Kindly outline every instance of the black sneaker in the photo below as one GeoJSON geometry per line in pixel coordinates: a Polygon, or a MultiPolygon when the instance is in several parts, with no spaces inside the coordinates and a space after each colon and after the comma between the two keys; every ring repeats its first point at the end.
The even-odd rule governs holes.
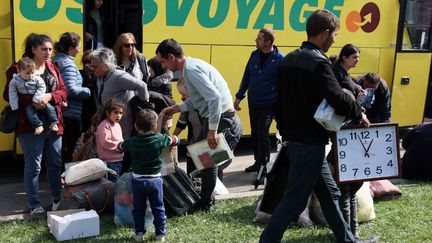
{"type": "Polygon", "coordinates": [[[258,172],[259,170],[259,166],[258,166],[255,164],[254,164],[250,166],[246,168],[245,167],[245,172],[249,173],[254,172],[258,172]]]}

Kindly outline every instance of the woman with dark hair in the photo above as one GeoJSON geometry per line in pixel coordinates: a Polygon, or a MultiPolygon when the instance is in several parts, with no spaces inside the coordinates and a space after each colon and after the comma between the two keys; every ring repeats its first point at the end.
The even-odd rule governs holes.
{"type": "Polygon", "coordinates": [[[164,69],[155,56],[148,61],[148,63],[150,74],[150,78],[148,82],[147,81],[148,90],[151,91],[157,92],[172,98],[172,88],[171,81],[173,77],[173,73],[171,71],[164,69]]]}
{"type": "Polygon", "coordinates": [[[91,50],[86,50],[83,54],[81,61],[83,68],[80,72],[83,79],[83,87],[88,87],[91,93],[90,98],[83,100],[83,105],[81,118],[82,126],[82,131],[87,131],[91,125],[91,117],[95,114],[96,110],[96,95],[97,91],[96,82],[96,78],[91,67],[90,62],[91,64],[90,57],[91,50]]]}
{"type": "Polygon", "coordinates": [[[114,39],[111,34],[110,26],[102,10],[103,0],[86,0],[85,3],[86,22],[85,27],[85,39],[86,43],[85,50],[91,49],[91,50],[100,48],[105,47],[111,47],[113,39],[114,39]]]}
{"type": "Polygon", "coordinates": [[[124,70],[136,78],[142,80],[146,82],[149,78],[149,73],[145,56],[139,52],[136,48],[136,41],[134,35],[131,33],[123,33],[117,37],[113,50],[115,54],[117,60],[117,64],[124,70]]]}
{"type": "Polygon", "coordinates": [[[77,67],[74,60],[80,50],[81,45],[80,42],[80,38],[75,32],[67,32],[62,34],[58,42],[53,46],[57,54],[53,57],[53,61],[58,64],[68,93],[68,107],[63,111],[64,123],[64,131],[62,151],[62,156],[63,162],[68,162],[72,161],[72,155],[76,142],[81,134],[82,130],[81,116],[82,114],[82,101],[90,97],[90,91],[87,87],[82,87],[83,80],[77,67]]]}
{"type": "MultiPolygon", "coordinates": [[[[46,92],[39,103],[32,103],[32,95],[19,95],[19,101],[22,105],[18,110],[19,117],[17,127],[15,132],[22,147],[24,155],[24,185],[29,205],[31,209],[30,215],[33,217],[43,216],[45,211],[42,207],[39,196],[39,176],[42,158],[46,164],[48,181],[50,185],[51,193],[51,198],[53,202],[52,210],[57,210],[59,205],[61,189],[61,152],[63,129],[63,121],[61,105],[67,98],[67,92],[60,72],[54,63],[50,60],[52,52],[53,42],[47,35],[31,33],[25,40],[24,45],[25,48],[23,56],[33,59],[36,64],[36,72],[44,81],[46,85],[46,92]],[[26,119],[24,109],[20,108],[30,104],[39,110],[46,106],[47,102],[55,107],[58,119],[58,132],[51,132],[47,126],[40,135],[34,135],[30,122],[26,119]]],[[[7,71],[7,80],[10,81],[13,74],[17,72],[16,63],[13,63],[7,71]]],[[[3,94],[6,101],[10,100],[7,92],[3,94]]]]}
{"type": "Polygon", "coordinates": [[[348,73],[349,70],[357,66],[359,61],[360,53],[359,48],[352,44],[346,44],[341,50],[338,57],[332,57],[332,61],[334,62],[333,71],[341,87],[347,89],[353,93],[355,97],[356,97],[363,92],[362,87],[356,84],[348,73]]]}

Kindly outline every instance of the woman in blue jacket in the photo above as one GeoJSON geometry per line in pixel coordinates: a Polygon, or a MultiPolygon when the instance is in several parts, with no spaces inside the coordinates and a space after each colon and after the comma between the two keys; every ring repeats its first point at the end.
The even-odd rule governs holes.
{"type": "Polygon", "coordinates": [[[82,130],[81,116],[82,110],[82,102],[90,97],[91,91],[86,87],[82,87],[83,79],[74,61],[74,60],[80,49],[80,37],[75,33],[71,32],[67,32],[62,34],[59,41],[54,46],[56,53],[52,60],[58,64],[68,93],[68,103],[63,113],[64,119],[64,131],[62,149],[62,158],[63,162],[68,162],[72,161],[72,154],[77,140],[81,134],[82,130]]]}

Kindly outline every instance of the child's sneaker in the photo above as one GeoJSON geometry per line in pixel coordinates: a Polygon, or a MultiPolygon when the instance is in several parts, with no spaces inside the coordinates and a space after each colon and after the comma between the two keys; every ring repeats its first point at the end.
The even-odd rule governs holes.
{"type": "Polygon", "coordinates": [[[140,233],[133,233],[131,237],[133,240],[140,242],[144,241],[143,232],[138,232],[140,233]]]}
{"type": "Polygon", "coordinates": [[[49,127],[51,131],[57,132],[58,131],[58,127],[57,124],[51,124],[53,125],[49,125],[51,126],[49,127]]]}
{"type": "Polygon", "coordinates": [[[154,233],[152,233],[152,239],[153,241],[164,242],[166,241],[165,236],[166,235],[157,235],[154,233]]]}
{"type": "Polygon", "coordinates": [[[38,207],[33,209],[32,209],[30,213],[31,218],[40,218],[44,216],[45,212],[45,211],[42,207],[38,207]]]}
{"type": "Polygon", "coordinates": [[[43,126],[39,126],[35,128],[35,130],[34,135],[40,135],[44,130],[43,126]]]}

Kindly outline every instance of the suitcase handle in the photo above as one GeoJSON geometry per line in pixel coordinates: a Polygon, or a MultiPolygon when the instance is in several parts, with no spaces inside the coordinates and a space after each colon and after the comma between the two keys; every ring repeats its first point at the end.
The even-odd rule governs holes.
{"type": "Polygon", "coordinates": [[[91,208],[92,209],[99,213],[103,212],[106,208],[108,204],[110,194],[110,190],[109,188],[105,188],[105,200],[103,208],[99,210],[95,208],[91,200],[89,193],[87,192],[84,193],[84,196],[88,204],[91,208]]]}

